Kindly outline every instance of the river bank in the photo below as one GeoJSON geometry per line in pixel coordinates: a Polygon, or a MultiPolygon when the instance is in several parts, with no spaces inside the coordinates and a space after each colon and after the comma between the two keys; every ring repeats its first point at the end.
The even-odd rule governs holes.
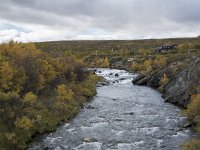
{"type": "Polygon", "coordinates": [[[74,119],[58,128],[57,131],[39,138],[30,146],[29,150],[44,149],[84,149],[90,150],[97,149],[124,149],[147,149],[151,148],[158,149],[180,149],[180,144],[187,140],[193,136],[191,131],[180,126],[180,122],[184,122],[185,118],[179,114],[180,109],[166,102],[161,98],[161,94],[155,90],[145,86],[141,86],[133,85],[131,81],[136,75],[122,70],[108,69],[97,70],[97,74],[104,77],[109,83],[109,84],[97,87],[97,94],[92,101],[85,105],[78,115],[74,119]]]}
{"type": "MultiPolygon", "coordinates": [[[[190,96],[194,94],[195,94],[195,86],[196,88],[199,84],[200,80],[199,76],[200,72],[200,59],[198,58],[194,58],[189,65],[175,76],[168,81],[162,88],[162,90],[163,96],[166,102],[169,102],[179,106],[183,108],[186,108],[190,101],[190,96]]],[[[170,65],[166,66],[165,66],[155,73],[147,75],[141,75],[141,74],[135,79],[132,82],[137,85],[147,85],[151,87],[159,89],[160,88],[160,84],[159,84],[163,74],[167,72],[166,70],[169,70],[170,65]]]]}

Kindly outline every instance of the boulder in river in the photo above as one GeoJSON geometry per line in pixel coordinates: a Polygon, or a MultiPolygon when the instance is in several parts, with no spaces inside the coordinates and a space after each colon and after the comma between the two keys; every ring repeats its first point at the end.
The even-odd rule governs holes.
{"type": "Polygon", "coordinates": [[[117,73],[116,72],[115,77],[118,77],[120,75],[117,73]]]}
{"type": "Polygon", "coordinates": [[[124,115],[134,115],[134,112],[126,112],[128,113],[124,113],[124,115]]]}
{"type": "Polygon", "coordinates": [[[86,137],[82,140],[87,143],[93,142],[97,142],[97,140],[91,137],[86,137]]]}
{"type": "Polygon", "coordinates": [[[97,109],[97,108],[90,105],[89,105],[84,108],[88,109],[97,109]]]}
{"type": "Polygon", "coordinates": [[[137,77],[132,80],[133,85],[134,84],[146,76],[139,74],[137,77]]]}
{"type": "Polygon", "coordinates": [[[184,128],[192,127],[193,123],[188,121],[181,126],[184,128]]]}
{"type": "Polygon", "coordinates": [[[115,101],[118,99],[116,98],[111,99],[114,101],[115,101]]]}
{"type": "Polygon", "coordinates": [[[137,85],[146,85],[149,79],[150,78],[147,77],[143,78],[134,84],[137,85]]]}
{"type": "Polygon", "coordinates": [[[117,118],[113,120],[117,121],[124,121],[124,120],[120,118],[117,118]]]}
{"type": "Polygon", "coordinates": [[[119,79],[120,81],[125,80],[125,78],[121,78],[119,79]]]}

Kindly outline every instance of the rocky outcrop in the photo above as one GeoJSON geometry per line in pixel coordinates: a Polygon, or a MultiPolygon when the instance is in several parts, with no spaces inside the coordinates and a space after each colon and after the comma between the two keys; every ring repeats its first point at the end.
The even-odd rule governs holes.
{"type": "Polygon", "coordinates": [[[132,83],[136,85],[146,85],[154,88],[158,88],[160,85],[160,80],[164,73],[168,71],[167,70],[170,68],[166,66],[166,67],[161,68],[159,71],[155,72],[152,74],[147,75],[145,76],[146,75],[141,75],[141,74],[136,77],[136,78],[132,80],[132,83]]]}
{"type": "Polygon", "coordinates": [[[132,81],[133,84],[138,84],[136,83],[145,77],[145,76],[140,74],[139,75],[135,77],[132,81]]]}
{"type": "Polygon", "coordinates": [[[151,87],[158,88],[159,86],[160,78],[161,77],[157,74],[146,76],[139,74],[141,75],[139,75],[134,79],[132,81],[133,84],[138,85],[147,85],[151,87]]]}
{"type": "Polygon", "coordinates": [[[194,93],[193,89],[199,84],[200,80],[200,58],[195,58],[197,59],[193,60],[191,64],[185,69],[181,72],[172,80],[165,86],[165,88],[163,96],[165,99],[165,101],[176,104],[183,107],[186,107],[189,102],[190,98],[190,96],[194,93]]]}
{"type": "Polygon", "coordinates": [[[135,85],[147,85],[148,81],[149,81],[149,77],[147,76],[144,77],[140,79],[140,80],[135,83],[135,85]]]}
{"type": "Polygon", "coordinates": [[[186,107],[188,105],[190,98],[190,96],[194,94],[194,90],[196,86],[200,84],[200,58],[194,58],[194,60],[192,60],[190,65],[184,69],[174,77],[171,76],[169,71],[170,67],[169,65],[162,68],[159,71],[147,76],[142,75],[138,75],[135,79],[133,79],[132,83],[136,85],[148,85],[148,86],[156,88],[156,89],[159,88],[160,84],[159,83],[162,76],[166,71],[168,75],[170,75],[171,80],[164,88],[163,98],[165,98],[165,101],[168,102],[178,105],[182,107],[186,107]]]}

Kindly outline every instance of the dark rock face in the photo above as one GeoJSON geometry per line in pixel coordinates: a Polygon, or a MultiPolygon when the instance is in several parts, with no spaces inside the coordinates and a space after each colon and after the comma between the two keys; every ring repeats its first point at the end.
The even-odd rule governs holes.
{"type": "Polygon", "coordinates": [[[147,85],[148,81],[149,81],[149,77],[147,76],[143,78],[136,82],[135,85],[147,85]]]}
{"type": "Polygon", "coordinates": [[[141,74],[136,77],[136,78],[132,80],[132,83],[136,85],[146,85],[154,88],[158,88],[160,86],[159,82],[160,84],[160,79],[164,73],[168,68],[167,67],[165,68],[165,67],[160,70],[160,71],[153,73],[155,74],[145,75],[147,76],[141,75],[141,74]]]}
{"type": "Polygon", "coordinates": [[[192,89],[198,85],[200,81],[200,58],[197,58],[185,69],[181,72],[172,80],[165,86],[165,91],[163,95],[163,96],[165,99],[165,101],[176,104],[183,107],[186,107],[189,102],[190,98],[194,91],[192,89]]]}
{"type": "Polygon", "coordinates": [[[131,83],[135,84],[139,81],[145,77],[146,76],[144,76],[140,74],[139,75],[131,81],[133,82],[131,83]]]}
{"type": "Polygon", "coordinates": [[[155,75],[151,77],[147,84],[147,85],[151,87],[158,88],[159,87],[160,77],[160,76],[155,75]]]}
{"type": "Polygon", "coordinates": [[[169,66],[165,66],[158,71],[154,73],[151,75],[149,75],[149,79],[147,83],[147,85],[151,87],[156,88],[156,89],[160,87],[160,80],[162,77],[164,73],[168,73],[167,74],[171,79],[172,75],[170,75],[169,69],[170,71],[170,66],[168,65],[169,66]]]}

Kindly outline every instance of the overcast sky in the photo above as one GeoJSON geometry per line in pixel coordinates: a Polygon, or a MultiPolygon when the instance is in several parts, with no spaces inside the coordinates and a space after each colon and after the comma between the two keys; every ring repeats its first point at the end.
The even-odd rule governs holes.
{"type": "Polygon", "coordinates": [[[133,39],[156,38],[181,37],[194,37],[200,34],[200,0],[0,0],[0,42],[5,42],[11,39],[24,42],[35,41],[62,40],[103,39],[133,39]]]}

